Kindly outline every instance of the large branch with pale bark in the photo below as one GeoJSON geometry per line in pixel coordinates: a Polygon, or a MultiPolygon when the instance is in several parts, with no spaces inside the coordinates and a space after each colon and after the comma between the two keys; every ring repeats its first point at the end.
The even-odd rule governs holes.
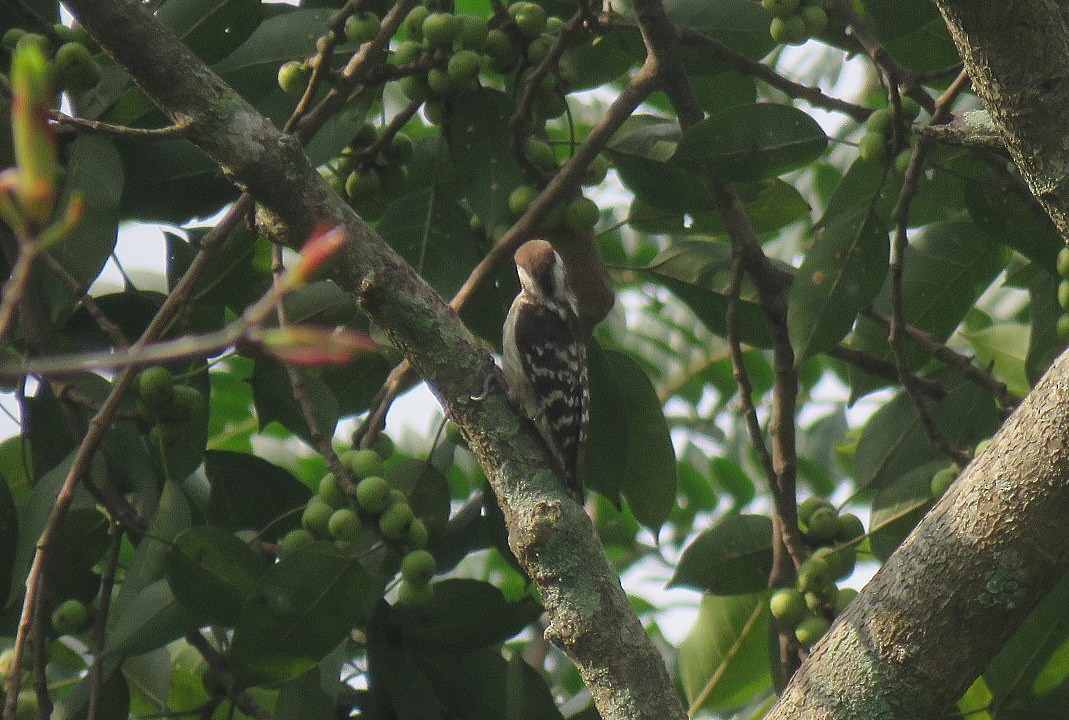
{"type": "MultiPolygon", "coordinates": [[[[1069,355],[1063,354],[996,434],[991,445],[966,468],[936,507],[928,514],[819,643],[788,686],[767,719],[942,718],[1069,567],[1069,531],[1064,520],[1069,510],[1069,355]]],[[[1064,119],[1069,113],[1069,33],[1057,2],[937,0],[965,63],[965,67],[1028,186],[1047,210],[1064,238],[1069,238],[1069,149],[1064,144],[1064,119]]]]}
{"type": "Polygon", "coordinates": [[[237,186],[251,194],[274,223],[274,232],[296,246],[319,223],[344,226],[351,240],[338,265],[337,281],[402,350],[462,431],[485,470],[506,518],[512,550],[538,587],[552,621],[546,634],[575,661],[603,718],[682,718],[684,713],[659,653],[648,639],[602,549],[588,516],[564,491],[535,433],[505,398],[499,374],[490,355],[435,292],[336,194],[306,159],[296,138],[282,133],[208,69],[167,28],[135,4],[119,0],[71,0],[67,4],[76,17],[173,121],[187,126],[187,137],[207,152],[237,186]]]}

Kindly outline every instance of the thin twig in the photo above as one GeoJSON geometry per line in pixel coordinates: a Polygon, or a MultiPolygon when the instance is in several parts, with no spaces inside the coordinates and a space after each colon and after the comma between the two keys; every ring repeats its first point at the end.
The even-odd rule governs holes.
{"type": "MultiPolygon", "coordinates": [[[[1004,409],[1013,409],[1022,399],[1010,391],[1005,384],[974,364],[971,358],[954,350],[945,344],[935,339],[931,334],[912,325],[904,324],[902,332],[908,338],[945,365],[957,372],[964,378],[992,395],[1004,409]]],[[[886,329],[890,328],[891,318],[871,307],[862,311],[865,316],[878,323],[886,329]]],[[[925,383],[935,383],[931,380],[912,374],[911,381],[923,392],[937,400],[941,398],[934,395],[925,387],[925,383]]]]}
{"type": "MultiPolygon", "coordinates": [[[[875,357],[844,345],[840,344],[827,351],[829,356],[847,363],[866,373],[891,381],[898,382],[900,378],[896,365],[881,358],[875,357]]],[[[942,400],[946,395],[946,390],[939,382],[926,377],[911,374],[910,381],[916,385],[921,392],[936,401],[942,400]]],[[[907,331],[921,332],[911,327],[907,331]]]]}
{"type": "Polygon", "coordinates": [[[19,363],[5,364],[0,361],[0,376],[19,376],[30,374],[41,376],[70,373],[87,367],[102,368],[113,368],[141,366],[155,362],[168,361],[184,358],[195,358],[214,354],[243,340],[254,341],[258,338],[256,332],[265,318],[275,309],[275,304],[288,290],[280,284],[273,287],[253,304],[246,308],[238,318],[219,330],[197,336],[187,335],[172,340],[135,346],[124,352],[105,351],[94,353],[79,353],[49,357],[25,359],[19,363]]]}
{"type": "Polygon", "coordinates": [[[786,291],[790,280],[775,268],[763,251],[741,202],[731,188],[721,183],[711,183],[715,199],[733,244],[737,244],[747,273],[754,282],[773,342],[773,363],[775,376],[772,413],[769,424],[769,432],[772,438],[772,455],[778,481],[773,497],[777,514],[781,514],[783,540],[796,568],[805,560],[807,553],[797,526],[796,489],[795,407],[797,398],[797,376],[794,366],[794,356],[786,326],[786,291]]]}
{"type": "MultiPolygon", "coordinates": [[[[806,553],[797,525],[795,477],[797,461],[795,443],[798,378],[786,325],[785,286],[762,281],[758,275],[768,262],[754,233],[752,224],[734,191],[726,184],[710,183],[732,243],[733,269],[729,310],[733,341],[729,340],[732,362],[749,433],[767,478],[773,502],[773,564],[769,577],[770,586],[787,586],[793,582],[796,568],[805,560],[806,553]],[[742,354],[736,328],[739,296],[744,270],[754,278],[773,342],[773,360],[775,375],[772,412],[769,429],[773,451],[768,454],[752,402],[752,389],[742,361],[742,354]]],[[[691,88],[678,53],[679,36],[660,3],[655,0],[635,0],[635,11],[648,52],[659,60],[664,77],[663,86],[676,111],[682,130],[692,126],[703,118],[703,112],[691,88]]],[[[801,665],[791,628],[782,625],[777,628],[781,676],[788,679],[801,665]]]]}
{"type": "MultiPolygon", "coordinates": [[[[890,259],[891,314],[888,335],[888,340],[901,381],[912,401],[922,425],[932,443],[961,467],[969,462],[971,455],[968,451],[955,447],[928,412],[924,398],[911,381],[909,363],[904,344],[905,322],[903,291],[904,259],[908,241],[907,232],[911,204],[919,185],[930,140],[920,136],[915,143],[899,196],[891,215],[895,230],[890,259]]],[[[950,116],[950,106],[969,80],[964,70],[957,78],[938,100],[934,108],[930,124],[936,125],[944,122],[950,116]]],[[[892,103],[897,102],[896,89],[891,85],[892,103]]]]}
{"type": "MultiPolygon", "coordinates": [[[[315,404],[312,398],[303,373],[298,367],[291,363],[282,362],[290,382],[292,394],[299,407],[309,431],[312,441],[334,475],[340,488],[351,498],[355,492],[355,484],[350,473],[341,462],[333,448],[332,437],[320,426],[315,404]]],[[[276,311],[280,328],[288,326],[288,318],[282,296],[283,291],[280,285],[283,268],[282,248],[276,246],[273,250],[274,260],[274,281],[276,285],[276,294],[280,300],[276,303],[276,311]]]]}
{"type": "MultiPolygon", "coordinates": [[[[125,396],[133,384],[136,374],[134,367],[121,371],[115,379],[110,392],[89,424],[56,497],[51,513],[37,542],[35,552],[25,583],[25,592],[13,652],[14,667],[20,667],[32,624],[42,618],[44,597],[42,591],[51,549],[69,509],[78,484],[88,472],[93,459],[125,396]]],[[[163,334],[186,303],[200,275],[209,267],[214,255],[214,250],[252,207],[252,197],[246,194],[235,203],[224,218],[202,241],[202,249],[156,314],[132,349],[136,350],[163,334]]],[[[21,678],[18,672],[8,675],[4,711],[4,720],[15,720],[17,698],[21,678]]]]}
{"type": "Polygon", "coordinates": [[[749,58],[716,39],[700,31],[684,26],[679,26],[680,38],[683,43],[700,47],[714,57],[743,75],[754,77],[779,90],[790,97],[806,101],[811,105],[835,112],[843,113],[858,122],[864,122],[874,110],[841,99],[826,95],[819,87],[810,86],[792,81],[767,65],[749,58]]]}
{"type": "MultiPolygon", "coordinates": [[[[186,641],[198,651],[215,674],[221,678],[230,678],[230,673],[227,660],[223,654],[218,651],[200,631],[194,631],[185,635],[186,641]]],[[[245,690],[229,695],[233,702],[241,711],[257,720],[272,720],[271,714],[253,698],[245,690]]]]}
{"type": "Polygon", "coordinates": [[[909,69],[901,65],[886,48],[866,21],[857,14],[850,0],[831,0],[828,4],[829,10],[844,18],[854,37],[875,65],[886,75],[890,84],[912,98],[929,111],[933,110],[935,102],[909,69]]]}
{"type": "Polygon", "coordinates": [[[11,329],[11,325],[15,317],[16,309],[23,304],[26,289],[31,277],[34,263],[40,252],[35,240],[19,238],[19,253],[9,278],[4,285],[0,302],[0,341],[6,339],[11,329]]]}
{"type": "Polygon", "coordinates": [[[525,143],[529,136],[528,130],[532,108],[541,80],[552,72],[556,73],[558,63],[573,35],[583,28],[584,13],[581,8],[570,19],[561,26],[559,34],[546,56],[530,73],[509,122],[509,132],[510,144],[514,155],[528,173],[535,177],[547,178],[547,174],[528,159],[525,143]]]}
{"type": "Polygon", "coordinates": [[[391,146],[393,140],[400,131],[417,112],[422,104],[422,101],[412,101],[400,111],[385,125],[377,138],[361,152],[361,156],[356,168],[366,170],[373,166],[380,152],[385,151],[391,146]]]}
{"type": "Polygon", "coordinates": [[[374,65],[371,60],[378,57],[387,50],[390,40],[400,27],[407,14],[416,4],[416,0],[398,0],[383,19],[378,37],[362,45],[357,53],[353,55],[335,82],[333,87],[322,100],[292,123],[288,123],[284,129],[288,132],[294,132],[303,143],[307,143],[324,124],[345,106],[356,87],[367,80],[374,65]]]}
{"type": "MultiPolygon", "coordinates": [[[[771,494],[777,485],[777,478],[771,455],[765,443],[762,430],[753,401],[753,388],[745,364],[738,332],[738,317],[739,295],[744,274],[743,262],[738,248],[733,246],[732,278],[728,293],[728,305],[725,315],[727,340],[734,378],[738,389],[740,413],[743,418],[755,453],[766,478],[771,494]]],[[[782,543],[776,542],[773,549],[774,555],[781,549],[782,543]]],[[[776,582],[769,582],[773,586],[780,585],[785,578],[776,578],[776,582]]],[[[781,565],[773,560],[774,568],[781,565]]]]}
{"type": "Polygon", "coordinates": [[[100,604],[94,622],[92,637],[92,665],[90,671],[90,690],[86,720],[96,720],[104,679],[103,667],[104,661],[104,650],[111,599],[118,566],[118,559],[123,537],[123,532],[118,523],[114,521],[110,524],[111,541],[104,563],[104,572],[101,579],[100,604]]]}
{"type": "Polygon", "coordinates": [[[701,690],[697,693],[688,710],[688,717],[695,717],[724,676],[741,651],[744,644],[763,614],[762,602],[758,601],[746,622],[738,632],[735,639],[701,690]]]}
{"type": "MultiPolygon", "coordinates": [[[[482,285],[490,280],[500,267],[522,242],[532,237],[539,223],[557,203],[578,187],[585,170],[636,108],[659,87],[658,73],[651,63],[646,63],[613,102],[576,151],[523,214],[496,243],[474,269],[450,302],[450,307],[460,312],[482,285]]],[[[394,367],[372,405],[368,418],[354,434],[354,442],[362,444],[370,441],[378,431],[394,399],[415,380],[409,361],[405,360],[394,367]]]]}
{"type": "Polygon", "coordinates": [[[52,255],[45,253],[43,257],[45,262],[52,271],[56,273],[72,292],[76,301],[82,305],[101,331],[108,335],[115,348],[125,348],[129,346],[129,342],[121,329],[104,313],[95,300],[88,292],[88,288],[52,255]]]}
{"type": "Polygon", "coordinates": [[[169,126],[160,128],[139,128],[114,124],[72,116],[57,110],[51,110],[49,114],[50,118],[61,125],[118,137],[141,139],[167,139],[180,138],[187,134],[192,125],[192,121],[188,120],[179,122],[169,126]]]}

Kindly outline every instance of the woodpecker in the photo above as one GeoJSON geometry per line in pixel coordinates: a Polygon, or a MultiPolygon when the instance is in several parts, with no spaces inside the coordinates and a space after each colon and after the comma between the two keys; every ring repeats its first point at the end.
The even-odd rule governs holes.
{"type": "Polygon", "coordinates": [[[585,438],[589,404],[586,349],[580,333],[576,298],[568,283],[562,259],[546,240],[531,240],[520,247],[514,255],[521,289],[511,306],[503,328],[503,365],[510,398],[536,427],[555,460],[569,492],[581,505],[584,501],[582,481],[579,476],[582,445],[585,438]]]}

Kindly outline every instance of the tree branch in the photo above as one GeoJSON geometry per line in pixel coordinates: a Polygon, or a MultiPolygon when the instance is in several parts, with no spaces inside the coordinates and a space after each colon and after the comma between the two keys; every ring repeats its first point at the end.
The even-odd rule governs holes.
{"type": "Polygon", "coordinates": [[[946,20],[977,94],[983,102],[995,127],[1001,132],[1005,146],[1027,182],[1029,188],[1050,215],[1063,237],[1069,239],[1069,177],[1064,170],[1069,164],[1069,151],[1064,146],[1063,126],[1069,101],[1069,80],[1063,71],[1069,61],[1069,29],[1061,9],[1053,3],[1003,3],[992,0],[937,0],[936,4],[946,20]]]}
{"type": "MultiPolygon", "coordinates": [[[[71,0],[67,6],[173,121],[192,119],[189,138],[204,149],[236,184],[257,198],[280,236],[294,243],[308,236],[318,222],[345,227],[351,240],[338,264],[338,281],[403,351],[457,424],[485,470],[508,524],[510,547],[538,587],[552,620],[547,635],[573,658],[603,716],[617,718],[683,718],[684,714],[661,657],[647,637],[603,551],[587,515],[566,493],[541,442],[506,398],[494,360],[434,291],[338,196],[308,162],[296,138],[281,133],[213,73],[152,16],[122,0],[71,0]]],[[[583,147],[550,185],[562,191],[594,156],[582,157],[583,147]]],[[[640,72],[633,85],[636,105],[656,81],[649,70],[640,72]]],[[[549,199],[548,189],[528,212],[549,199]]],[[[512,234],[528,231],[520,221],[512,234]]]]}
{"type": "MultiPolygon", "coordinates": [[[[994,436],[992,444],[969,464],[939,503],[921,522],[815,648],[766,719],[887,717],[938,718],[943,716],[1069,567],[1069,533],[1063,520],[1069,510],[1069,399],[1064,382],[1069,373],[1069,353],[1064,353],[994,436]]],[[[1061,126],[1069,108],[1069,80],[1063,70],[1069,63],[1069,29],[1057,3],[1007,3],[990,0],[935,0],[965,61],[966,70],[1024,177],[1065,238],[1069,238],[1069,150],[1064,145],[1061,126]]]]}
{"type": "Polygon", "coordinates": [[[800,717],[841,720],[875,717],[941,718],[1069,567],[1069,533],[1063,521],[1069,508],[1069,404],[1063,380],[1069,372],[1069,355],[1064,353],[993,438],[993,443],[964,470],[937,506],[926,516],[817,645],[765,720],[786,720],[800,717]]]}
{"type": "Polygon", "coordinates": [[[793,98],[804,100],[813,106],[845,114],[858,122],[863,122],[872,114],[873,110],[825,94],[820,88],[801,84],[788,79],[766,64],[753,60],[738,52],[722,42],[698,30],[680,25],[679,29],[681,42],[699,47],[741,74],[753,77],[793,98]]]}
{"type": "MultiPolygon", "coordinates": [[[[88,473],[93,459],[126,394],[132,388],[137,368],[130,367],[118,374],[106,399],[92,419],[72,460],[42,534],[36,544],[36,549],[26,580],[26,588],[14,645],[14,666],[19,667],[32,626],[43,621],[43,595],[41,591],[50,559],[49,552],[58,535],[74,497],[75,489],[88,473]]],[[[180,309],[185,306],[199,276],[208,266],[220,241],[225,237],[250,206],[250,198],[244,197],[236,202],[227,216],[202,242],[202,249],[133,347],[133,352],[163,334],[180,309]]],[[[3,716],[5,720],[14,720],[21,673],[8,675],[3,716]]]]}

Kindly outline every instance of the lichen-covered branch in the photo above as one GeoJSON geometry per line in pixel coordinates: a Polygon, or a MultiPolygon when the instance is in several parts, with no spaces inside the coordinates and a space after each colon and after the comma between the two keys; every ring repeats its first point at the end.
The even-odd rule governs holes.
{"type": "Polygon", "coordinates": [[[314,225],[323,222],[344,227],[351,241],[338,264],[337,280],[402,350],[458,425],[484,468],[506,517],[512,549],[538,587],[552,621],[546,634],[572,656],[604,718],[683,718],[683,712],[661,657],[647,637],[601,547],[585,511],[568,496],[554,474],[544,448],[506,398],[493,359],[440,297],[353,212],[307,161],[296,138],[282,134],[215,75],[151,15],[123,0],[71,0],[68,7],[174,122],[190,120],[189,138],[207,152],[235,184],[252,194],[264,208],[263,217],[275,220],[275,233],[295,243],[309,235],[314,225]]]}
{"type": "MultiPolygon", "coordinates": [[[[1063,522],[1069,503],[1069,354],[1062,355],[996,434],[991,445],[968,465],[937,506],[928,514],[818,644],[768,716],[768,720],[793,718],[840,719],[864,717],[941,718],[1069,567],[1069,532],[1063,522]]],[[[1058,3],[936,0],[965,62],[965,68],[1018,168],[1065,238],[1069,238],[1069,151],[1063,143],[1063,120],[1069,110],[1069,31],[1058,3]]]]}
{"type": "Polygon", "coordinates": [[[977,94],[983,100],[991,121],[1001,133],[1006,147],[1032,192],[1043,205],[1064,238],[1069,238],[1069,152],[1064,143],[1064,124],[1069,102],[1069,76],[1064,72],[1069,63],[1069,30],[1064,13],[1057,2],[999,2],[995,0],[938,0],[936,4],[944,16],[977,94]]]}
{"type": "Polygon", "coordinates": [[[1069,355],[1064,353],[993,438],[993,443],[965,469],[937,506],[929,513],[819,643],[793,679],[766,720],[808,719],[851,720],[858,718],[941,718],[1069,567],[1069,533],[1063,520],[1069,510],[1069,397],[1064,379],[1069,373],[1069,355]]]}

